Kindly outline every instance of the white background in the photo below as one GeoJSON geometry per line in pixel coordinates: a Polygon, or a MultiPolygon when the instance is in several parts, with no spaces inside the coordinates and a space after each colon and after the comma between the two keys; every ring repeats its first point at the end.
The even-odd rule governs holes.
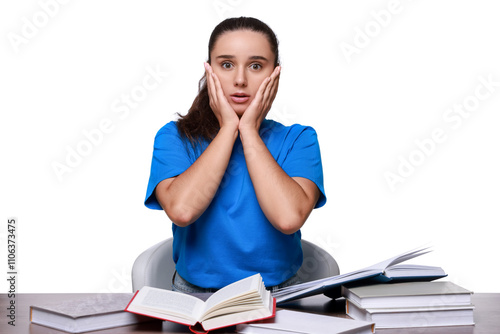
{"type": "MultiPolygon", "coordinates": [[[[495,1],[406,1],[252,1],[248,0],[194,1],[83,1],[4,1],[0,6],[1,37],[0,88],[1,195],[0,202],[1,269],[7,273],[7,218],[17,217],[17,263],[19,292],[131,292],[130,272],[134,259],[145,249],[171,235],[171,224],[163,212],[150,210],[143,206],[155,133],[178,112],[185,113],[195,97],[207,55],[208,38],[213,28],[224,18],[234,16],[254,16],[269,24],[279,36],[282,68],[279,93],[270,116],[286,124],[297,123],[312,125],[318,132],[322,153],[328,202],[325,207],[314,211],[303,229],[303,237],[322,246],[337,259],[342,273],[357,269],[425,244],[432,244],[434,251],[411,262],[443,267],[452,281],[476,292],[500,292],[498,285],[498,224],[500,220],[500,130],[500,56],[498,7],[495,1]],[[146,92],[141,86],[149,71],[162,71],[158,86],[146,92]],[[108,133],[95,137],[91,147],[84,132],[93,133],[108,119],[108,133]],[[68,167],[68,152],[79,149],[87,154],[68,167]],[[122,99],[133,94],[139,99],[126,115],[122,99]],[[66,165],[68,170],[58,177],[53,164],[66,165]],[[441,131],[440,143],[429,144],[435,131],[441,131]],[[401,174],[392,188],[385,176],[401,174]],[[460,116],[452,110],[458,106],[468,113],[460,116]],[[347,44],[357,53],[344,53],[347,44]],[[427,143],[422,150],[415,142],[427,143]],[[487,88],[481,80],[493,82],[487,88]]],[[[1,278],[0,291],[7,292],[7,281],[1,278]]]]}

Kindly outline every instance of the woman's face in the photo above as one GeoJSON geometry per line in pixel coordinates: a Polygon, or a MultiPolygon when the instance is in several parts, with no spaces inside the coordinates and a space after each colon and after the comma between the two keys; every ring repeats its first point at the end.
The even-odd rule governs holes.
{"type": "Polygon", "coordinates": [[[265,78],[271,75],[274,69],[274,64],[275,56],[271,49],[268,41],[264,34],[247,30],[238,30],[236,31],[226,32],[219,37],[214,46],[210,56],[212,69],[219,79],[226,98],[236,113],[240,118],[255,96],[259,87],[265,78]]]}

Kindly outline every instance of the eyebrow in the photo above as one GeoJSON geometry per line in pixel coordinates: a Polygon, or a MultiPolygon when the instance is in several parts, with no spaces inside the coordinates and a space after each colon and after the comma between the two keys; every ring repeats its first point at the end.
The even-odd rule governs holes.
{"type": "MultiPolygon", "coordinates": [[[[270,61],[265,57],[256,55],[254,56],[250,56],[249,59],[252,60],[257,60],[270,61]]],[[[233,59],[236,57],[233,55],[220,55],[215,58],[219,59],[233,59]]]]}

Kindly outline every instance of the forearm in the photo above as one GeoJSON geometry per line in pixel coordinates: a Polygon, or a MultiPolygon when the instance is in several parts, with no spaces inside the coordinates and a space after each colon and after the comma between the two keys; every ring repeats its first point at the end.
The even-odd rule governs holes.
{"type": "Polygon", "coordinates": [[[319,197],[319,191],[315,185],[310,181],[305,179],[301,180],[295,179],[287,175],[277,163],[256,131],[252,129],[244,130],[240,129],[240,135],[242,142],[247,166],[257,197],[260,206],[266,216],[273,226],[280,231],[286,234],[290,234],[299,230],[305,222],[312,210],[319,197]],[[308,182],[311,184],[304,184],[308,182]]]}
{"type": "Polygon", "coordinates": [[[229,127],[222,128],[217,135],[200,156],[186,171],[174,178],[162,181],[156,188],[156,196],[162,207],[173,223],[179,226],[187,226],[196,220],[204,212],[211,202],[219,186],[227,167],[238,131],[234,128],[229,127]]]}

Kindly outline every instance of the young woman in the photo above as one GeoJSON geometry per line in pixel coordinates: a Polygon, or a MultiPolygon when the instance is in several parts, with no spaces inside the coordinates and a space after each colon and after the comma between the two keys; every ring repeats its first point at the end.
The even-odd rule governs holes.
{"type": "Polygon", "coordinates": [[[173,280],[174,289],[186,292],[202,292],[213,291],[235,281],[260,272],[267,288],[272,289],[298,283],[296,273],[302,262],[301,238],[300,229],[313,209],[324,205],[326,198],[324,194],[321,158],[316,133],[312,128],[299,125],[287,126],[265,118],[270,109],[277,92],[281,68],[279,64],[278,41],[273,31],[265,23],[253,18],[241,17],[224,20],[214,29],[209,41],[208,60],[205,64],[205,74],[201,80],[199,92],[187,114],[161,128],[155,138],[153,157],[145,205],[153,209],[163,209],[172,222],[174,259],[177,271],[173,280]]]}

